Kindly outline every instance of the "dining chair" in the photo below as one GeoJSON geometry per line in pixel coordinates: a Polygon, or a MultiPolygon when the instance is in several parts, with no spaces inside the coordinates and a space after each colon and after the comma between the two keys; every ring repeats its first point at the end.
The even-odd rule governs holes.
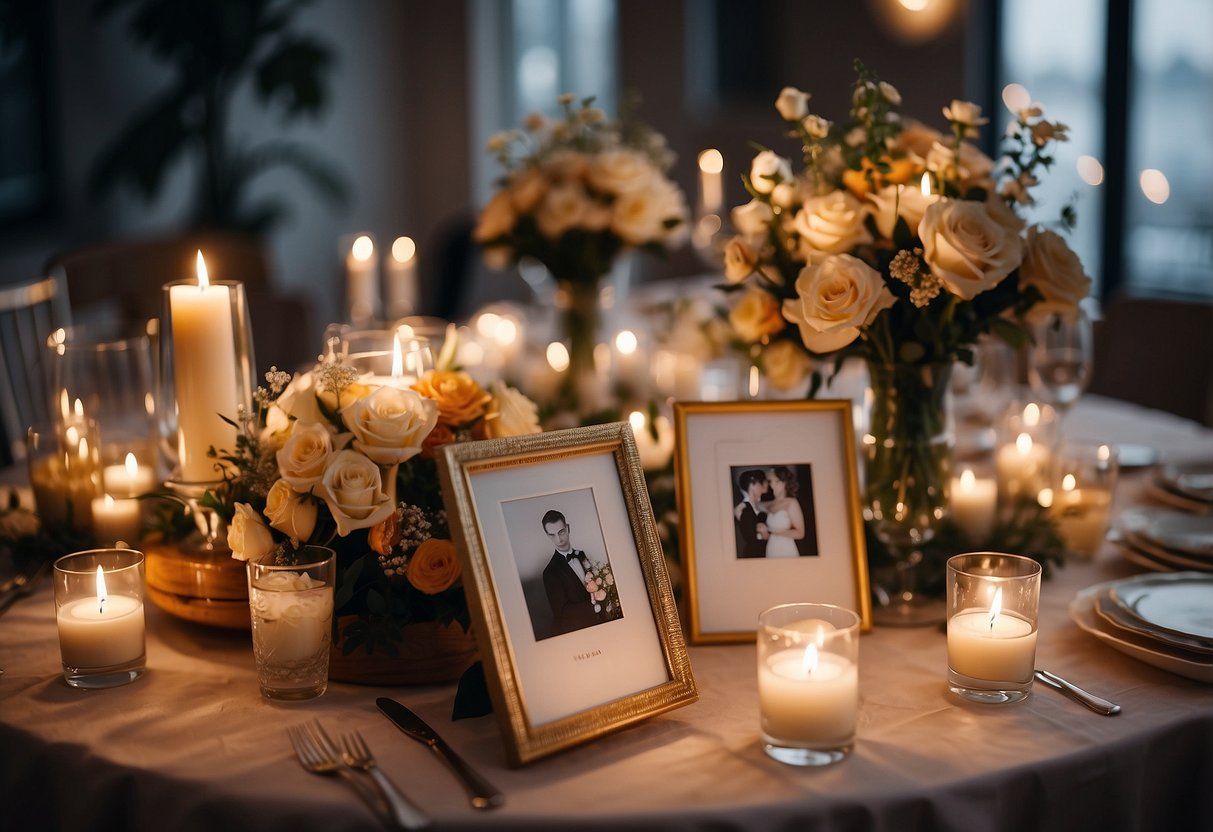
{"type": "Polygon", "coordinates": [[[0,466],[7,466],[25,457],[24,436],[31,425],[50,420],[51,407],[47,339],[54,330],[70,324],[70,314],[60,282],[54,278],[45,277],[21,284],[0,288],[0,364],[4,365],[0,378],[0,434],[3,438],[0,448],[0,466]]]}

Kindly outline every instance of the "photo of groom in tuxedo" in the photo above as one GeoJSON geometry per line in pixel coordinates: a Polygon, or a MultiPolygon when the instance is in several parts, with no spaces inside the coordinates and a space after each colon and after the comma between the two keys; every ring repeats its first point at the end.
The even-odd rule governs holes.
{"type": "Polygon", "coordinates": [[[749,469],[742,472],[738,479],[738,485],[743,495],[743,499],[734,509],[737,551],[737,558],[765,558],[769,532],[766,522],[767,514],[760,504],[768,486],[766,474],[762,469],[749,469]]]}
{"type": "Polygon", "coordinates": [[[541,522],[545,533],[554,545],[555,550],[542,575],[543,585],[554,619],[553,636],[571,632],[601,623],[601,618],[594,608],[594,603],[585,586],[586,570],[589,564],[585,552],[573,548],[570,541],[571,528],[561,512],[549,509],[543,516],[541,522]]]}

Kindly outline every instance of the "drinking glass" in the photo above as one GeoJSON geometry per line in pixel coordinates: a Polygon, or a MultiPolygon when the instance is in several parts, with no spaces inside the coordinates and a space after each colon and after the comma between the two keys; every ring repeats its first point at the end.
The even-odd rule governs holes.
{"type": "Polygon", "coordinates": [[[1041,400],[1054,406],[1062,418],[1087,387],[1090,380],[1092,365],[1093,342],[1091,320],[1079,307],[1072,312],[1051,314],[1032,326],[1033,343],[1028,353],[1028,376],[1031,387],[1041,400]]]}
{"type": "Polygon", "coordinates": [[[859,709],[858,676],[859,616],[853,611],[828,604],[798,603],[775,606],[760,614],[757,638],[758,687],[763,748],[772,758],[792,765],[819,766],[841,761],[852,751],[859,709]]]}
{"type": "Polygon", "coordinates": [[[286,700],[310,699],[322,695],[327,688],[336,565],[335,551],[321,546],[302,546],[296,553],[297,564],[249,561],[248,566],[249,596],[253,647],[261,692],[267,699],[286,700]]]}

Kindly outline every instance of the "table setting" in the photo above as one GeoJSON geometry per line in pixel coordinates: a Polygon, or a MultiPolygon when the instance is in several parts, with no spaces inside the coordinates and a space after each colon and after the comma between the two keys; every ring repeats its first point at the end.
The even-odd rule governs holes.
{"type": "Polygon", "coordinates": [[[11,497],[0,511],[0,795],[20,828],[331,829],[1170,829],[1213,825],[1213,799],[1204,788],[1213,663],[1213,431],[1168,414],[1084,393],[1091,360],[1090,280],[1060,234],[1019,220],[1048,148],[1067,131],[1032,105],[1014,110],[1010,169],[999,173],[970,141],[988,120],[968,101],[942,107],[947,133],[901,119],[899,92],[857,63],[850,115],[836,125],[809,109],[809,94],[787,86],[774,106],[806,167],[762,148],[745,178],[751,199],[724,221],[715,179],[693,211],[666,173],[671,162],[660,136],[609,122],[589,98],[561,97],[557,118],[537,116],[489,144],[506,174],[474,233],[489,259],[537,270],[554,301],[486,307],[464,323],[409,316],[377,321],[377,288],[351,240],[350,318],[330,325],[311,367],[257,372],[244,287],[232,275],[210,279],[201,251],[193,278],[166,275],[158,352],[60,330],[47,345],[56,367],[54,424],[31,426],[27,464],[4,473],[11,497]],[[812,398],[841,415],[834,457],[774,458],[775,438],[729,434],[710,449],[675,435],[682,401],[721,402],[794,416],[812,398]],[[734,540],[689,540],[689,457],[715,458],[726,530],[751,507],[760,555],[733,553],[734,540]],[[707,279],[632,293],[614,272],[629,251],[679,245],[687,234],[718,269],[707,279]],[[686,625],[717,546],[749,623],[716,640],[686,625]],[[837,519],[813,510],[836,489],[857,521],[853,553],[833,551],[837,519]],[[572,571],[582,624],[557,614],[546,564],[572,571]],[[999,368],[1009,345],[1025,360],[1024,386],[999,368]],[[854,581],[855,603],[836,603],[838,574],[854,581]],[[752,577],[785,557],[790,579],[752,577]]]}

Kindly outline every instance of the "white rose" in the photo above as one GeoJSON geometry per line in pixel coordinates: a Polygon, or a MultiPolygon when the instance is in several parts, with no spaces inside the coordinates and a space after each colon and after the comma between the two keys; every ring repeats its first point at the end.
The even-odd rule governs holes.
{"type": "Polygon", "coordinates": [[[549,189],[540,203],[535,216],[540,232],[549,239],[557,239],[567,231],[580,225],[589,205],[589,201],[585,192],[581,185],[574,183],[560,183],[549,189]]]}
{"type": "Polygon", "coordinates": [[[927,208],[919,228],[919,235],[923,243],[924,258],[931,270],[953,294],[967,301],[996,285],[1022,262],[1022,242],[1018,236],[995,220],[982,202],[942,199],[927,208]]]}
{"type": "Polygon", "coordinates": [[[731,218],[734,226],[740,233],[749,237],[758,237],[766,235],[769,224],[774,216],[770,205],[757,199],[752,199],[746,204],[735,207],[731,210],[731,218]]]}
{"type": "Polygon", "coordinates": [[[775,104],[780,116],[786,121],[798,121],[807,116],[809,95],[794,87],[788,86],[781,90],[775,104]]]}
{"type": "Polygon", "coordinates": [[[474,240],[481,243],[501,237],[509,233],[514,227],[517,217],[510,193],[506,188],[494,194],[484,208],[478,220],[477,225],[473,233],[474,240]]]}
{"type": "Polygon", "coordinates": [[[1029,311],[1029,320],[1042,320],[1051,314],[1072,312],[1089,292],[1092,280],[1086,274],[1078,257],[1058,233],[1034,226],[1028,230],[1025,255],[1020,270],[1021,286],[1033,285],[1044,295],[1044,302],[1036,305],[1029,311]]]}
{"type": "Polygon", "coordinates": [[[795,283],[797,298],[784,300],[783,316],[798,326],[805,345],[812,352],[825,353],[840,349],[855,340],[860,334],[860,327],[868,325],[880,311],[893,305],[896,297],[887,289],[881,275],[861,260],[848,254],[827,256],[821,263],[808,265],[802,269],[795,283]]]}
{"type": "Polygon", "coordinates": [[[769,150],[764,150],[757,154],[752,161],[750,173],[751,187],[758,193],[769,194],[779,182],[790,180],[792,176],[790,162],[786,159],[769,150]]]}
{"type": "Polygon", "coordinates": [[[270,489],[267,495],[264,513],[273,528],[287,535],[296,542],[308,539],[315,527],[317,516],[317,507],[314,501],[308,497],[301,498],[293,488],[283,479],[278,479],[270,489]]]}
{"type": "Polygon", "coordinates": [[[298,492],[307,492],[319,482],[327,465],[328,459],[333,450],[332,435],[322,424],[311,422],[296,422],[290,436],[276,454],[277,463],[282,480],[298,492]]]}
{"type": "Polygon", "coordinates": [[[919,186],[903,186],[889,185],[876,192],[870,193],[866,197],[874,206],[873,215],[879,232],[883,238],[892,239],[898,217],[903,218],[912,234],[916,234],[920,222],[927,207],[940,199],[939,195],[931,194],[923,195],[919,186]]]}
{"type": "Polygon", "coordinates": [[[437,423],[438,415],[437,403],[412,390],[404,390],[384,385],[348,406],[343,413],[343,420],[354,436],[353,446],[379,465],[392,465],[403,462],[420,453],[423,442],[437,423]]]}
{"type": "Polygon", "coordinates": [[[316,492],[325,502],[337,525],[338,535],[345,537],[353,530],[375,526],[394,511],[394,471],[388,479],[389,490],[385,492],[383,477],[380,467],[358,451],[344,450],[333,455],[316,492]]]}
{"type": "Polygon", "coordinates": [[[802,256],[809,260],[810,251],[832,254],[841,254],[851,250],[858,245],[872,242],[872,238],[864,222],[868,213],[866,206],[847,191],[837,190],[823,196],[808,198],[794,217],[793,228],[801,237],[802,256]]]}
{"type": "Polygon", "coordinates": [[[646,189],[654,179],[659,179],[660,175],[647,156],[633,149],[621,147],[605,150],[593,157],[588,166],[586,173],[587,180],[597,191],[609,194],[624,194],[646,189]]]}
{"type": "Polygon", "coordinates": [[[781,339],[771,344],[762,352],[763,372],[772,385],[780,391],[787,392],[795,389],[801,385],[812,368],[812,361],[802,348],[789,339],[781,339]]]}
{"type": "Polygon", "coordinates": [[[258,513],[249,504],[239,502],[235,504],[235,514],[228,528],[227,543],[232,552],[232,557],[241,560],[259,560],[271,552],[276,546],[269,528],[265,524],[258,513]]]}
{"type": "Polygon", "coordinates": [[[532,434],[541,432],[537,405],[519,391],[497,380],[489,387],[494,399],[490,402],[484,425],[488,436],[492,438],[532,434]]]}

